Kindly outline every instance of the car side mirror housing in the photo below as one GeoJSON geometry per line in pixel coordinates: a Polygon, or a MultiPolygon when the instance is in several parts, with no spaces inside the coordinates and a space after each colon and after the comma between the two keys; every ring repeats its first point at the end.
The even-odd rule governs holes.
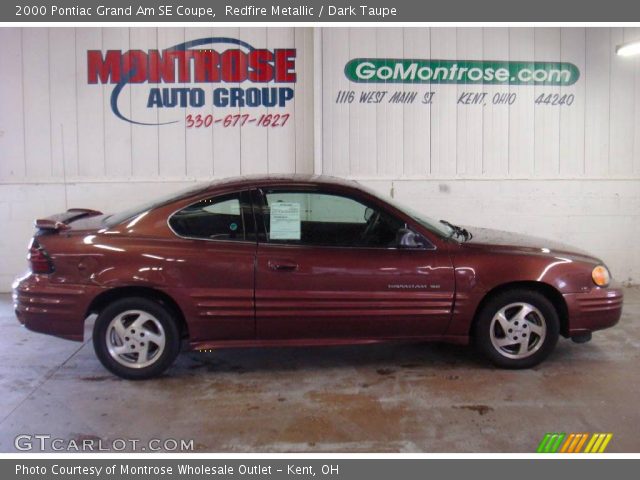
{"type": "Polygon", "coordinates": [[[425,248],[429,245],[422,236],[407,228],[402,228],[398,230],[396,237],[396,243],[398,248],[407,249],[425,248]]]}

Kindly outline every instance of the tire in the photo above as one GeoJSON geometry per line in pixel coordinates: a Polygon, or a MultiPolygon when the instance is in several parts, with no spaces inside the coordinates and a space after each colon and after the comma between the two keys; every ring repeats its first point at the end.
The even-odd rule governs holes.
{"type": "Polygon", "coordinates": [[[546,359],[554,349],[558,341],[560,326],[558,314],[550,300],[538,291],[527,289],[514,289],[497,294],[488,300],[479,313],[475,327],[475,342],[480,351],[496,366],[509,369],[520,369],[533,367],[546,359]]]}
{"type": "Polygon", "coordinates": [[[180,350],[180,336],[175,319],[170,311],[159,303],[144,297],[130,297],[114,301],[101,311],[96,320],[93,331],[93,342],[96,355],[105,368],[119,377],[132,380],[149,379],[160,375],[173,363],[180,350]]]}

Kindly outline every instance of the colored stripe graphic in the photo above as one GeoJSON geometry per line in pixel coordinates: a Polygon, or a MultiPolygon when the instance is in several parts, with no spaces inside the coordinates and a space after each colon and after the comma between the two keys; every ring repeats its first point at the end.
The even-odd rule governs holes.
{"type": "Polygon", "coordinates": [[[558,433],[554,443],[550,446],[550,449],[548,453],[556,453],[566,435],[565,433],[558,433]]]}
{"type": "Polygon", "coordinates": [[[560,451],[560,453],[567,453],[568,449],[570,452],[570,445],[571,447],[575,446],[575,444],[577,440],[577,435],[573,433],[572,433],[568,435],[568,436],[560,451]]]}
{"type": "Polygon", "coordinates": [[[587,440],[589,436],[587,433],[583,433],[585,434],[581,434],[582,436],[581,440],[578,443],[575,449],[575,452],[573,451],[570,453],[579,453],[587,440]]]}
{"type": "Polygon", "coordinates": [[[554,453],[557,451],[566,435],[565,433],[547,433],[539,445],[536,453],[554,453]]]}
{"type": "Polygon", "coordinates": [[[598,453],[604,453],[605,450],[609,443],[612,438],[612,433],[607,433],[605,438],[602,444],[598,453]]]}
{"type": "Polygon", "coordinates": [[[612,437],[612,433],[598,433],[593,435],[586,447],[584,453],[603,453],[605,450],[612,437]]]}
{"type": "Polygon", "coordinates": [[[545,451],[546,446],[553,434],[551,433],[546,433],[539,445],[537,449],[537,453],[544,453],[545,451]]]}
{"type": "Polygon", "coordinates": [[[598,435],[596,434],[594,434],[589,441],[585,449],[584,453],[590,453],[593,446],[596,440],[598,435]]]}
{"type": "Polygon", "coordinates": [[[543,453],[546,443],[551,434],[547,433],[543,438],[538,447],[536,451],[538,453],[543,453]]]}
{"type": "Polygon", "coordinates": [[[535,452],[540,453],[581,453],[603,453],[606,449],[613,436],[612,433],[595,433],[590,435],[589,433],[569,433],[571,434],[553,432],[551,433],[546,433],[535,452]],[[583,447],[586,442],[586,446],[583,451],[583,447]]]}
{"type": "Polygon", "coordinates": [[[588,437],[588,434],[582,433],[571,433],[567,438],[561,449],[559,453],[578,453],[581,449],[588,437]]]}

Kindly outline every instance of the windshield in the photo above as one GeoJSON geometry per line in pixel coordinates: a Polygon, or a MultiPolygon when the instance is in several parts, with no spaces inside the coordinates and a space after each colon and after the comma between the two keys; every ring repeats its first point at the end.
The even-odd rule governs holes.
{"type": "Polygon", "coordinates": [[[385,201],[389,204],[406,214],[422,226],[432,232],[444,237],[451,237],[454,233],[454,229],[449,226],[431,218],[400,202],[393,198],[383,194],[381,194],[359,184],[362,189],[375,196],[385,201]]]}
{"type": "Polygon", "coordinates": [[[181,198],[188,196],[201,190],[207,187],[209,185],[203,183],[199,183],[177,191],[175,191],[162,197],[157,198],[153,200],[106,217],[103,222],[106,227],[111,228],[131,218],[139,215],[144,212],[181,198]]]}

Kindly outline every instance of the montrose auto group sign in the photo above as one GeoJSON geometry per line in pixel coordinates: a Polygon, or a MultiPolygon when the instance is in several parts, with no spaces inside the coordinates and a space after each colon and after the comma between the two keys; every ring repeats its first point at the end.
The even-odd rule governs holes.
{"type": "MultiPolygon", "coordinates": [[[[239,39],[224,37],[208,37],[185,42],[163,50],[91,50],[87,51],[88,83],[114,85],[110,97],[110,106],[113,114],[121,120],[138,125],[163,125],[185,121],[189,124],[198,121],[211,125],[221,121],[229,127],[229,116],[199,115],[197,109],[208,107],[240,109],[260,107],[285,108],[294,97],[293,85],[296,81],[295,63],[296,48],[273,49],[257,48],[239,39]],[[120,100],[123,90],[147,85],[144,96],[146,109],[171,111],[176,113],[171,119],[162,122],[132,117],[124,112],[120,100]],[[186,115],[184,109],[189,109],[186,115]]],[[[260,126],[283,126],[288,119],[288,113],[253,115],[247,113],[230,120],[235,124],[255,123],[260,126]]]]}

